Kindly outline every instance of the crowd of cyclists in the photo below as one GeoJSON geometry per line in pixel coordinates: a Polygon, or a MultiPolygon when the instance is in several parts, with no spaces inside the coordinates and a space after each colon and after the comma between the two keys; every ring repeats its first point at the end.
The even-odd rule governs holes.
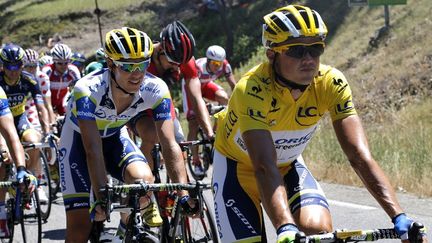
{"type": "MultiPolygon", "coordinates": [[[[128,27],[115,28],[107,33],[103,47],[95,49],[95,61],[88,63],[85,55],[61,42],[55,44],[49,52],[42,54],[33,49],[24,49],[17,43],[6,43],[1,47],[0,98],[0,130],[2,137],[0,149],[8,151],[10,159],[4,163],[15,163],[16,179],[31,178],[32,184],[27,190],[37,193],[41,202],[46,202],[48,196],[37,184],[42,175],[38,150],[28,151],[29,159],[25,160],[21,142],[39,142],[55,131],[57,117],[64,117],[64,124],[59,141],[61,188],[66,214],[66,242],[86,242],[90,233],[92,220],[105,221],[104,199],[99,190],[105,186],[109,175],[127,184],[139,181],[154,182],[152,152],[155,144],[160,143],[167,173],[173,182],[186,183],[188,178],[183,155],[178,143],[187,140],[196,140],[199,128],[207,139],[215,139],[214,190],[218,219],[225,223],[218,225],[221,242],[249,241],[262,242],[262,204],[277,232],[278,242],[292,242],[300,231],[310,234],[333,230],[327,201],[318,183],[307,168],[301,155],[324,112],[329,111],[343,150],[366,186],[392,219],[398,234],[405,240],[413,221],[404,214],[386,177],[370,154],[364,134],[352,101],[352,95],[345,77],[335,68],[321,64],[318,57],[324,52],[327,29],[318,12],[304,6],[288,5],[264,16],[263,39],[268,61],[253,68],[237,83],[223,47],[216,45],[208,46],[204,57],[197,58],[194,36],[181,21],[173,21],[163,28],[159,37],[151,38],[144,31],[128,27]],[[184,114],[188,122],[188,134],[185,138],[172,97],[173,82],[180,83],[184,114]],[[205,102],[215,102],[228,107],[217,115],[217,137],[205,102]],[[232,91],[232,97],[219,85],[215,81],[224,76],[232,91]],[[135,144],[134,135],[141,139],[139,145],[135,144]]],[[[151,192],[140,198],[143,219],[150,227],[163,224],[155,197],[151,192]]],[[[178,191],[179,202],[184,211],[193,215],[197,213],[197,201],[185,191],[178,191]]],[[[0,238],[9,235],[5,209],[5,191],[0,191],[0,238]]],[[[193,150],[194,173],[204,173],[197,150],[193,150]]],[[[116,237],[122,239],[128,214],[122,214],[116,237]]],[[[2,165],[0,176],[5,174],[2,165]]]]}

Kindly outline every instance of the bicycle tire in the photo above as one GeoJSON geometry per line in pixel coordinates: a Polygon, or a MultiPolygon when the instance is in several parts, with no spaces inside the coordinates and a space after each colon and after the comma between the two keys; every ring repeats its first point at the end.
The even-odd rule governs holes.
{"type": "Polygon", "coordinates": [[[42,218],[40,209],[39,198],[37,193],[31,193],[31,204],[30,209],[25,209],[26,205],[24,203],[22,199],[20,205],[20,210],[21,216],[19,220],[21,227],[22,238],[24,243],[28,243],[33,242],[41,243],[42,233],[42,218]],[[37,238],[33,233],[27,237],[27,233],[31,231],[25,229],[32,226],[32,229],[36,223],[37,225],[37,238]]]}
{"type": "Polygon", "coordinates": [[[215,221],[214,216],[211,212],[209,205],[206,198],[202,196],[203,204],[203,213],[201,217],[190,217],[186,215],[182,215],[181,225],[183,238],[183,243],[206,242],[219,242],[217,229],[215,221]]]}
{"type": "Polygon", "coordinates": [[[48,198],[48,202],[42,204],[39,200],[41,214],[43,221],[46,222],[50,215],[52,202],[53,201],[52,194],[52,185],[50,171],[48,161],[45,154],[41,150],[40,156],[40,160],[42,168],[43,176],[40,180],[39,182],[48,198]]]}
{"type": "Polygon", "coordinates": [[[191,152],[189,147],[188,149],[187,152],[186,162],[188,166],[190,173],[194,179],[196,181],[204,179],[205,175],[205,173],[201,175],[195,173],[195,166],[193,165],[191,152]]]}

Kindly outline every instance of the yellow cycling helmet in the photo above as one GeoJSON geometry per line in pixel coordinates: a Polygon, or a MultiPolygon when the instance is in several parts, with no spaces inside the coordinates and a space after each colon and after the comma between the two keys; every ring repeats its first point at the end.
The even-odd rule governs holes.
{"type": "Polygon", "coordinates": [[[307,7],[298,5],[287,5],[289,6],[282,7],[263,17],[264,21],[262,32],[262,41],[265,48],[274,49],[277,47],[283,46],[286,41],[294,38],[307,37],[320,37],[323,43],[328,31],[324,22],[318,12],[307,7]]]}
{"type": "Polygon", "coordinates": [[[114,29],[110,31],[106,34],[104,49],[106,55],[113,60],[126,59],[139,59],[144,58],[146,59],[150,58],[153,52],[153,45],[151,40],[145,32],[132,28],[127,27],[123,27],[120,29],[114,29]]]}

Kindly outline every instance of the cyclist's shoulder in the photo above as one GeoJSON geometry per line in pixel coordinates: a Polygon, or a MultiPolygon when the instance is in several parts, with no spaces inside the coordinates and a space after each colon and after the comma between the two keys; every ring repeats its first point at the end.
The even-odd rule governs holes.
{"type": "Polygon", "coordinates": [[[165,96],[168,92],[169,94],[169,89],[166,83],[160,78],[152,74],[147,72],[144,78],[145,79],[140,88],[141,95],[144,96],[150,95],[155,96],[165,96]]]}
{"type": "Polygon", "coordinates": [[[328,65],[320,64],[318,75],[314,78],[314,89],[318,92],[330,92],[334,93],[335,92],[339,93],[344,92],[349,92],[349,85],[347,80],[343,73],[338,69],[328,65]]]}
{"type": "Polygon", "coordinates": [[[104,90],[108,87],[109,77],[108,72],[105,71],[107,70],[99,70],[97,71],[89,74],[83,77],[76,82],[73,89],[78,92],[95,93],[99,91],[100,92],[104,90]]]}
{"type": "Polygon", "coordinates": [[[236,85],[235,89],[241,89],[245,91],[252,88],[256,92],[273,92],[272,85],[273,81],[269,69],[270,68],[269,63],[260,63],[254,67],[244,74],[236,85]]]}
{"type": "Polygon", "coordinates": [[[37,83],[36,79],[34,75],[28,72],[24,71],[21,74],[21,82],[24,83],[28,83],[33,86],[37,85],[37,83]]]}

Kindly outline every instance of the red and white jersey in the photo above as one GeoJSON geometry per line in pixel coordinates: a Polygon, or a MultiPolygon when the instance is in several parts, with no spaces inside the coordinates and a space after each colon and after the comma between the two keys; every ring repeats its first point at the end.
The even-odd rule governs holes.
{"type": "Polygon", "coordinates": [[[55,69],[55,64],[50,64],[46,65],[42,68],[42,72],[46,73],[49,77],[50,85],[51,97],[51,101],[54,109],[62,116],[65,112],[65,104],[66,106],[65,98],[68,94],[68,87],[70,86],[81,78],[80,73],[78,69],[75,65],[69,63],[66,71],[62,74],[55,69]]]}
{"type": "Polygon", "coordinates": [[[204,57],[200,58],[195,61],[198,72],[198,76],[200,80],[201,83],[206,83],[214,81],[219,78],[223,75],[227,77],[232,73],[232,69],[230,64],[229,63],[226,59],[224,60],[222,65],[221,68],[214,73],[212,73],[208,70],[207,63],[207,59],[208,58],[204,57]]]}
{"type": "Polygon", "coordinates": [[[52,95],[52,99],[55,100],[62,99],[67,92],[68,88],[72,82],[76,82],[77,80],[81,78],[80,72],[76,66],[72,64],[68,64],[68,67],[65,73],[62,74],[55,69],[55,64],[48,64],[43,67],[41,71],[48,75],[50,84],[49,84],[52,95]]]}

